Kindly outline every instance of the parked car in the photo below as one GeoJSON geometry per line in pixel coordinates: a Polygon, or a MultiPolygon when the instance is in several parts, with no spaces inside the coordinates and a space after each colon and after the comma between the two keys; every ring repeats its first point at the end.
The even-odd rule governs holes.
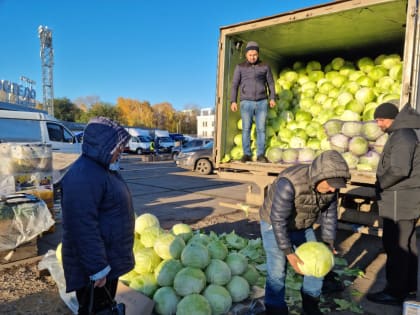
{"type": "Polygon", "coordinates": [[[189,140],[181,145],[173,147],[172,150],[172,157],[175,161],[176,156],[182,151],[186,150],[187,149],[197,149],[204,146],[208,143],[213,141],[213,139],[209,138],[194,138],[189,140]]]}
{"type": "Polygon", "coordinates": [[[53,152],[58,153],[81,154],[81,144],[76,136],[61,122],[55,118],[45,113],[26,111],[0,110],[0,142],[38,142],[50,144],[52,147],[53,152]]]}
{"type": "Polygon", "coordinates": [[[211,174],[214,170],[213,153],[213,141],[209,141],[206,145],[199,147],[194,147],[182,150],[177,156],[175,160],[177,166],[192,171],[194,171],[202,175],[207,175],[211,174]]]}
{"type": "MultiPolygon", "coordinates": [[[[157,137],[158,148],[157,148],[159,153],[171,153],[173,146],[174,148],[175,143],[171,137],[167,136],[162,136],[164,137],[157,137]]],[[[156,144],[156,139],[155,142],[156,144]]]]}
{"type": "Polygon", "coordinates": [[[139,135],[137,136],[132,136],[126,146],[125,151],[124,149],[125,152],[141,154],[146,154],[151,153],[150,146],[152,145],[150,145],[153,140],[149,137],[147,136],[139,135]]]}

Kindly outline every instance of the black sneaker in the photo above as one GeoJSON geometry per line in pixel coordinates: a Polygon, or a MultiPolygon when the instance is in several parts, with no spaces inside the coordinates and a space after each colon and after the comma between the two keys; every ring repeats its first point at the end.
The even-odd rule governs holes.
{"type": "Polygon", "coordinates": [[[252,160],[251,156],[247,155],[243,155],[242,159],[241,157],[241,162],[245,163],[245,162],[249,161],[253,161],[252,160]]]}
{"type": "Polygon", "coordinates": [[[266,163],[268,162],[267,158],[263,155],[259,155],[257,158],[257,161],[260,162],[266,163]]]}

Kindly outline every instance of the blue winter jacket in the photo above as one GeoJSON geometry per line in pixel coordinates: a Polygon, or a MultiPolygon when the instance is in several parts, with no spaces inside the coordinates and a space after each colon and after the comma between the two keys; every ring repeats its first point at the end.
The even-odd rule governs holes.
{"type": "Polygon", "coordinates": [[[115,279],[131,270],[134,266],[133,246],[134,226],[134,213],[131,194],[126,184],[118,172],[110,171],[108,167],[112,156],[111,152],[117,147],[125,144],[129,138],[129,134],[121,127],[107,119],[98,118],[90,121],[84,132],[84,141],[82,147],[82,154],[71,167],[62,181],[62,208],[63,222],[62,256],[67,292],[73,291],[88,285],[90,277],[104,270],[110,270],[107,275],[107,279],[115,279]]]}

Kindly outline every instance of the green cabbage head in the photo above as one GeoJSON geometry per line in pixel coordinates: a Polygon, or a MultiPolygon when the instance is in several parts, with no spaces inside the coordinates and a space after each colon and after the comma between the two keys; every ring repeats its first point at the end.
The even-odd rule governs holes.
{"type": "Polygon", "coordinates": [[[176,314],[179,315],[212,315],[212,310],[210,304],[207,299],[203,296],[199,294],[191,294],[181,299],[177,306],[176,314]]]}
{"type": "Polygon", "coordinates": [[[303,264],[299,264],[299,268],[303,273],[305,275],[317,277],[323,277],[333,268],[334,264],[334,258],[333,254],[329,248],[325,244],[321,242],[310,241],[302,244],[296,249],[295,253],[303,262],[303,264]]]}
{"type": "Polygon", "coordinates": [[[157,314],[164,315],[171,315],[176,313],[177,305],[180,300],[180,298],[172,287],[161,287],[153,294],[153,299],[155,303],[154,310],[157,314]]]}
{"type": "Polygon", "coordinates": [[[219,285],[211,284],[207,286],[203,293],[204,297],[209,301],[212,311],[212,315],[227,314],[230,309],[232,305],[232,298],[229,293],[227,289],[219,285]]]}

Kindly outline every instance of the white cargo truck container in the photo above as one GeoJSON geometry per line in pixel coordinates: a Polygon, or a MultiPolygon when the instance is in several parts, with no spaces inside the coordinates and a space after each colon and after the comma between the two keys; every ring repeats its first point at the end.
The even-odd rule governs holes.
{"type": "MultiPolygon", "coordinates": [[[[220,28],[220,35],[219,39],[216,96],[216,133],[214,149],[214,161],[220,177],[241,180],[251,183],[246,198],[247,204],[259,206],[263,201],[265,189],[286,166],[282,164],[232,161],[225,162],[223,158],[234,146],[233,138],[239,131],[237,125],[241,113],[230,111],[230,100],[231,82],[235,65],[244,61],[244,50],[248,41],[257,41],[260,47],[260,59],[269,64],[276,82],[280,71],[298,61],[318,60],[324,65],[335,57],[340,56],[347,60],[354,60],[366,56],[374,58],[381,54],[399,54],[403,60],[402,79],[400,95],[400,108],[407,102],[418,109],[417,104],[419,89],[419,37],[418,4],[416,0],[342,0],[244,22],[220,28]]],[[[351,183],[348,188],[340,192],[342,204],[339,215],[341,220],[373,227],[379,226],[375,209],[373,185],[375,181],[375,172],[351,170],[351,183]]]]}

